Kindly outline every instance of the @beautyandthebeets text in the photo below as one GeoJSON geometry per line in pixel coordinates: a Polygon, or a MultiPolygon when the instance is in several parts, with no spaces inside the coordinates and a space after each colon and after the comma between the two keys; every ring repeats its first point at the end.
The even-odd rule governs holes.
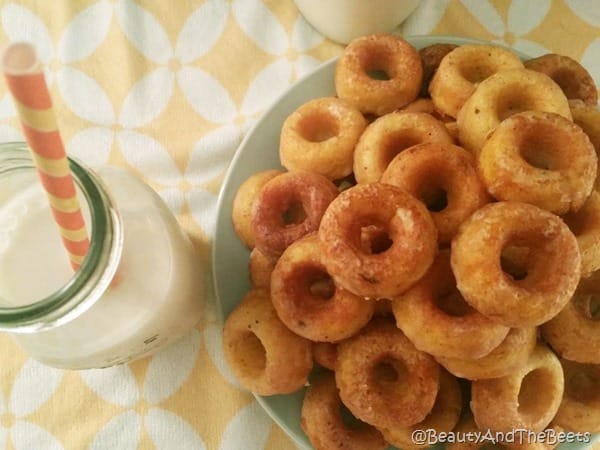
{"type": "Polygon", "coordinates": [[[562,443],[572,443],[576,442],[587,443],[591,442],[591,433],[587,432],[578,433],[557,431],[553,429],[548,429],[541,432],[535,432],[528,429],[515,429],[508,432],[495,432],[490,430],[484,431],[476,431],[462,432],[458,431],[450,432],[439,432],[434,429],[418,429],[413,431],[411,438],[414,444],[421,445],[434,445],[440,443],[460,443],[489,444],[530,444],[541,443],[551,445],[562,443]]]}

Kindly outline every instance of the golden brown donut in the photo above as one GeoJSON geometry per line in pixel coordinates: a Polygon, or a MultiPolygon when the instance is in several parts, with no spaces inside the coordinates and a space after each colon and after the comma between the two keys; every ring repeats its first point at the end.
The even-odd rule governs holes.
{"type": "Polygon", "coordinates": [[[335,376],[341,399],[355,417],[378,428],[394,428],[413,425],[425,419],[433,407],[439,386],[440,368],[431,356],[416,349],[404,334],[392,323],[383,319],[373,320],[361,333],[338,344],[338,356],[335,376]]]}
{"type": "Polygon", "coordinates": [[[429,86],[430,95],[437,108],[442,112],[452,117],[457,117],[459,110],[474,91],[478,84],[490,76],[498,72],[511,69],[523,69],[523,64],[517,55],[506,49],[490,45],[470,44],[458,47],[450,52],[442,59],[436,72],[429,86]]]}
{"type": "Polygon", "coordinates": [[[475,158],[463,148],[450,144],[425,143],[410,147],[399,154],[391,161],[381,178],[381,182],[397,186],[405,190],[423,202],[430,212],[438,230],[438,239],[441,244],[449,244],[462,222],[474,212],[490,200],[489,196],[478,174],[475,158]]]}
{"type": "Polygon", "coordinates": [[[314,342],[312,348],[314,361],[321,366],[334,372],[335,368],[337,359],[337,344],[328,342],[314,342]]]}
{"type": "Polygon", "coordinates": [[[456,44],[435,43],[424,48],[418,51],[421,58],[423,69],[423,79],[420,94],[423,97],[429,97],[429,86],[431,81],[443,58],[451,51],[458,47],[456,44]]]}
{"type": "Polygon", "coordinates": [[[332,200],[338,195],[338,189],[330,180],[321,175],[309,172],[295,171],[282,174],[272,179],[264,185],[254,202],[252,212],[252,225],[255,236],[255,245],[266,254],[279,255],[294,241],[312,232],[317,230],[323,214],[332,200]]]}
{"type": "Polygon", "coordinates": [[[509,332],[509,328],[494,322],[481,314],[466,303],[456,288],[456,283],[450,267],[450,250],[442,250],[426,274],[412,287],[393,301],[393,311],[397,325],[419,350],[429,353],[435,357],[439,356],[466,359],[474,359],[483,357],[488,354],[502,342],[509,332]]]}
{"type": "Polygon", "coordinates": [[[479,163],[483,179],[490,193],[499,200],[527,202],[560,215],[579,210],[590,194],[595,182],[598,161],[594,148],[587,136],[581,129],[571,121],[557,114],[537,111],[527,111],[513,115],[502,122],[484,144],[479,155],[479,163]]]}
{"type": "Polygon", "coordinates": [[[586,202],[577,212],[568,214],[563,217],[564,220],[576,237],[581,255],[582,260],[581,271],[582,277],[587,277],[593,272],[600,270],[600,194],[594,189],[586,202]]]}
{"type": "Polygon", "coordinates": [[[368,126],[356,146],[354,158],[354,174],[358,183],[364,184],[378,181],[390,162],[398,153],[411,146],[426,142],[433,142],[443,144],[451,144],[453,141],[444,125],[429,114],[421,112],[404,112],[400,111],[391,113],[377,119],[368,126]]]}
{"type": "Polygon", "coordinates": [[[223,345],[225,358],[233,373],[244,388],[260,395],[286,394],[300,389],[306,382],[313,366],[311,342],[291,332],[279,319],[272,305],[268,292],[264,290],[251,290],[236,307],[226,319],[223,332],[223,345]]]}
{"type": "Polygon", "coordinates": [[[491,132],[505,119],[519,112],[531,110],[554,112],[571,120],[571,115],[567,98],[557,84],[545,74],[527,69],[512,69],[495,73],[480,83],[461,109],[457,117],[457,121],[459,132],[459,139],[463,147],[477,155],[491,132]]]}
{"type": "Polygon", "coordinates": [[[538,344],[533,353],[525,365],[505,377],[473,381],[471,387],[471,400],[470,404],[476,424],[479,428],[503,432],[508,432],[515,429],[523,428],[538,432],[543,430],[551,421],[558,409],[563,395],[564,385],[563,372],[559,361],[552,351],[542,344],[538,344]]]}
{"type": "Polygon", "coordinates": [[[467,302],[483,314],[498,322],[510,327],[525,327],[536,326],[551,319],[566,305],[576,289],[580,276],[580,257],[576,238],[560,218],[549,212],[532,205],[516,202],[498,202],[486,205],[471,216],[460,228],[451,246],[451,265],[457,281],[457,286],[467,302]],[[502,267],[501,260],[504,250],[513,247],[522,247],[528,251],[524,269],[524,277],[514,277],[502,267]]]}
{"type": "Polygon", "coordinates": [[[288,116],[283,124],[280,137],[280,147],[279,152],[281,164],[290,171],[303,170],[318,173],[332,180],[340,179],[347,176],[352,172],[354,149],[367,124],[366,120],[358,110],[348,103],[335,97],[325,97],[311,100],[303,104],[288,116]]]}
{"type": "Polygon", "coordinates": [[[415,48],[401,37],[393,34],[381,33],[360,37],[350,42],[343,52],[336,65],[334,79],[336,92],[339,98],[347,101],[363,113],[381,115],[391,112],[413,101],[417,96],[421,87],[422,75],[421,59],[415,48]]]}
{"type": "Polygon", "coordinates": [[[402,293],[418,280],[427,270],[433,261],[437,250],[437,232],[433,221],[423,204],[404,191],[394,186],[377,183],[360,184],[342,192],[331,204],[323,216],[318,232],[323,259],[327,271],[338,285],[360,296],[372,298],[392,298],[402,293]],[[363,229],[374,226],[380,233],[380,237],[372,242],[370,246],[365,246],[362,237],[363,229]]]}
{"type": "Polygon", "coordinates": [[[561,88],[568,99],[580,99],[590,106],[595,107],[598,101],[597,88],[593,79],[589,72],[577,61],[565,55],[551,54],[546,54],[537,58],[531,59],[524,63],[525,67],[529,69],[544,73],[554,80],[561,88]]]}
{"type": "Polygon", "coordinates": [[[278,260],[271,276],[271,296],[274,308],[285,325],[295,333],[313,341],[335,342],[350,337],[366,325],[373,315],[374,303],[356,295],[339,286],[334,284],[324,265],[317,235],[311,234],[291,244],[284,252],[278,260]]]}
{"type": "Polygon", "coordinates": [[[232,221],[234,230],[242,242],[249,248],[254,248],[255,242],[255,236],[252,227],[252,211],[253,203],[263,186],[272,178],[283,173],[283,171],[277,170],[267,170],[253,174],[240,185],[233,202],[232,211],[232,221]]]}
{"type": "Polygon", "coordinates": [[[386,441],[398,448],[407,449],[428,448],[430,445],[419,445],[413,441],[413,432],[416,430],[435,430],[436,433],[445,432],[450,432],[458,422],[461,414],[462,406],[462,396],[458,380],[447,372],[442,370],[440,373],[440,384],[434,405],[431,411],[424,420],[414,425],[405,427],[399,427],[391,429],[383,428],[379,430],[383,435],[386,441]]]}
{"type": "Polygon", "coordinates": [[[361,422],[354,426],[350,426],[345,423],[341,413],[343,406],[338,393],[333,374],[325,373],[312,380],[310,385],[305,394],[301,412],[301,425],[315,450],[331,450],[335,449],[352,450],[385,450],[387,445],[381,434],[373,427],[361,422]]]}
{"type": "Polygon", "coordinates": [[[257,248],[255,248],[250,252],[248,268],[251,283],[254,288],[260,288],[268,290],[270,289],[270,283],[271,275],[276,263],[277,259],[276,257],[264,253],[257,248]]]}
{"type": "Polygon", "coordinates": [[[599,164],[597,172],[597,176],[595,185],[597,189],[600,188],[600,166],[600,111],[594,107],[590,107],[580,100],[570,100],[569,104],[574,123],[581,127],[584,132],[586,133],[595,149],[599,159],[599,164]]]}
{"type": "Polygon", "coordinates": [[[582,279],[575,294],[568,304],[564,307],[556,317],[542,325],[542,335],[552,348],[563,358],[574,361],[583,363],[600,364],[600,301],[600,272],[595,272],[586,279],[582,279]]]}
{"type": "Polygon", "coordinates": [[[600,365],[584,364],[563,360],[561,362],[565,379],[565,389],[562,401],[553,422],[567,430],[577,432],[585,432],[596,433],[600,432],[600,365]]]}
{"type": "Polygon", "coordinates": [[[451,373],[458,377],[473,380],[503,377],[512,373],[518,368],[524,365],[532,353],[536,345],[537,339],[536,327],[529,327],[527,328],[511,328],[505,339],[494,349],[484,357],[477,359],[466,359],[452,358],[444,356],[436,356],[436,360],[451,373]]]}

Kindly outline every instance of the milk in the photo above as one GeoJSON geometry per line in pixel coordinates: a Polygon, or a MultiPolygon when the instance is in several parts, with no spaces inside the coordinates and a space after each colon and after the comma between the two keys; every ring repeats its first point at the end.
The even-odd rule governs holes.
{"type": "MultiPolygon", "coordinates": [[[[182,336],[197,323],[200,317],[204,292],[202,272],[190,241],[183,233],[174,217],[156,193],[132,174],[121,169],[107,167],[99,171],[119,212],[124,232],[122,253],[117,272],[117,278],[99,300],[79,316],[55,328],[30,334],[22,333],[13,336],[31,356],[49,365],[73,369],[113,365],[150,352],[182,336]]],[[[62,245],[44,193],[37,184],[31,184],[0,206],[0,307],[27,304],[42,298],[61,288],[73,274],[65,250],[62,245]]],[[[84,206],[84,215],[89,227],[89,214],[84,206]]]]}

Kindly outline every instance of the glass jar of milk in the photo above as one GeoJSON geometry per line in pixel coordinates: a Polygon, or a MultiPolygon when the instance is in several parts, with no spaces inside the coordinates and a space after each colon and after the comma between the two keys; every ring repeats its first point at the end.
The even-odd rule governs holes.
{"type": "Polygon", "coordinates": [[[0,329],[11,334],[30,356],[46,364],[60,368],[79,369],[114,365],[148,354],[186,334],[200,319],[204,294],[203,273],[190,241],[180,228],[174,216],[156,193],[141,180],[126,170],[114,167],[101,168],[94,173],[73,160],[71,166],[90,238],[90,248],[79,271],[73,272],[28,150],[24,143],[0,144],[0,329]]]}

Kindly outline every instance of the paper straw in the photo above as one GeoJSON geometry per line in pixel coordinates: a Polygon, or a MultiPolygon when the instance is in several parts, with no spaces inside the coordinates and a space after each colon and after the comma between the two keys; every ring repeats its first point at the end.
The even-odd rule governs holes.
{"type": "Polygon", "coordinates": [[[41,65],[32,46],[25,43],[13,43],[5,49],[1,59],[2,69],[15,104],[27,142],[31,151],[42,184],[47,194],[52,212],[73,269],[78,270],[89,247],[89,241],[63,142],[59,133],[50,95],[46,84],[41,65]]]}

